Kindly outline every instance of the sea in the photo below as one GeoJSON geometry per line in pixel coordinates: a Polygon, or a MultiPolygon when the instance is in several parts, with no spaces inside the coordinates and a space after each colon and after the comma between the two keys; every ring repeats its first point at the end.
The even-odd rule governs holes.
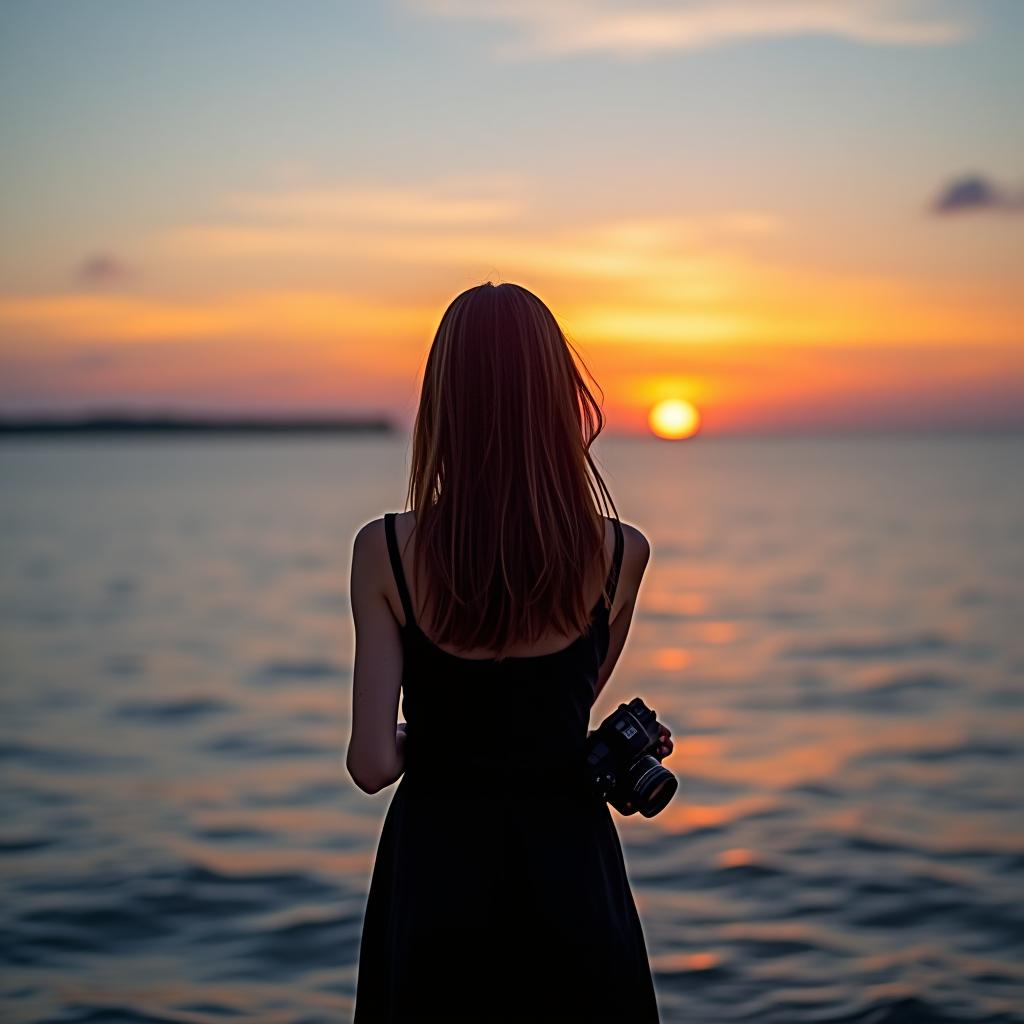
{"type": "MultiPolygon", "coordinates": [[[[654,439],[600,436],[591,451],[622,518],[645,532],[653,548],[626,647],[592,714],[592,726],[637,695],[672,729],[675,749],[665,762],[680,783],[672,802],[653,818],[614,815],[644,930],[664,1024],[948,1024],[1024,1022],[1024,434],[654,439]]],[[[352,539],[362,523],[403,507],[411,444],[405,433],[364,436],[11,438],[0,443],[0,655],[2,659],[0,873],[0,1017],[4,1022],[343,1024],[351,1019],[362,918],[379,830],[395,786],[368,797],[346,773],[354,637],[348,591],[352,539]]]]}

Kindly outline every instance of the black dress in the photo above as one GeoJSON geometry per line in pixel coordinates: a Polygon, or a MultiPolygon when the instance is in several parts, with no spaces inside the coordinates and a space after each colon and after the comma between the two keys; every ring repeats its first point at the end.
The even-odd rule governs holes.
{"type": "MultiPolygon", "coordinates": [[[[384,818],[366,904],[359,957],[354,1024],[579,1022],[658,1023],[656,996],[643,933],[609,805],[590,790],[583,777],[584,746],[598,672],[609,646],[609,610],[602,595],[593,609],[589,629],[567,647],[547,655],[496,660],[462,658],[433,645],[416,623],[397,547],[393,512],[384,516],[388,548],[406,620],[402,630],[404,656],[402,712],[407,723],[405,769],[384,818]]],[[[613,597],[624,549],[621,525],[615,519],[616,545],[607,583],[613,597]]]]}

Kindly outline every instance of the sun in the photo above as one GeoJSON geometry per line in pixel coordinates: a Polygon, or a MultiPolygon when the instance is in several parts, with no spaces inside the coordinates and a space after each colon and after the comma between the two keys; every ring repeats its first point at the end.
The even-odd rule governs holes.
{"type": "Polygon", "coordinates": [[[659,437],[669,439],[684,439],[692,436],[698,431],[700,424],[700,415],[693,403],[680,399],[670,399],[656,403],[651,409],[649,415],[649,425],[652,432],[659,437]]]}

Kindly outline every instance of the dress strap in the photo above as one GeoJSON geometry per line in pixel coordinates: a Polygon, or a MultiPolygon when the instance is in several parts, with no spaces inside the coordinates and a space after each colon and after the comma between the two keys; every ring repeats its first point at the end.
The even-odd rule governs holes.
{"type": "Polygon", "coordinates": [[[593,611],[594,615],[599,610],[603,609],[609,612],[613,603],[620,573],[624,549],[624,538],[622,528],[618,518],[612,520],[616,535],[615,546],[612,563],[601,594],[593,611]],[[607,591],[608,599],[607,609],[605,607],[605,591],[607,591]]]}
{"type": "Polygon", "coordinates": [[[624,538],[621,524],[618,518],[614,518],[613,523],[616,535],[615,546],[612,564],[608,577],[609,599],[609,608],[613,602],[620,573],[624,550],[624,538]]]}
{"type": "Polygon", "coordinates": [[[415,622],[410,595],[407,586],[399,552],[394,522],[396,513],[391,512],[384,515],[385,530],[390,560],[406,619],[406,626],[414,626],[415,622]]]}

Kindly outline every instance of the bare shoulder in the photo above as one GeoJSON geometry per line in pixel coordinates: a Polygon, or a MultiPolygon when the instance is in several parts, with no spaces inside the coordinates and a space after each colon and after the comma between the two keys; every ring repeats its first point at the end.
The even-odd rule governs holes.
{"type": "Polygon", "coordinates": [[[387,556],[384,519],[381,517],[364,523],[356,532],[353,539],[351,572],[353,583],[364,585],[372,580],[381,578],[382,567],[387,556]]]}
{"type": "Polygon", "coordinates": [[[385,541],[384,518],[380,517],[362,524],[356,532],[353,542],[353,549],[368,552],[376,548],[385,541]]]}
{"type": "MultiPolygon", "coordinates": [[[[623,554],[623,565],[630,563],[645,567],[650,558],[651,546],[647,537],[639,528],[620,519],[620,524],[622,528],[624,545],[623,554]]],[[[614,544],[614,522],[610,517],[605,517],[608,536],[612,538],[612,544],[614,544]]]]}
{"type": "MultiPolygon", "coordinates": [[[[637,596],[650,559],[651,545],[646,535],[635,525],[620,520],[623,533],[623,557],[619,585],[617,589],[615,605],[620,606],[634,600],[637,596]]],[[[613,536],[614,525],[612,519],[607,519],[608,532],[613,536]]]]}
{"type": "Polygon", "coordinates": [[[651,546],[647,537],[639,528],[631,524],[623,523],[624,540],[625,544],[624,557],[631,556],[634,561],[645,567],[650,558],[651,546]]]}

